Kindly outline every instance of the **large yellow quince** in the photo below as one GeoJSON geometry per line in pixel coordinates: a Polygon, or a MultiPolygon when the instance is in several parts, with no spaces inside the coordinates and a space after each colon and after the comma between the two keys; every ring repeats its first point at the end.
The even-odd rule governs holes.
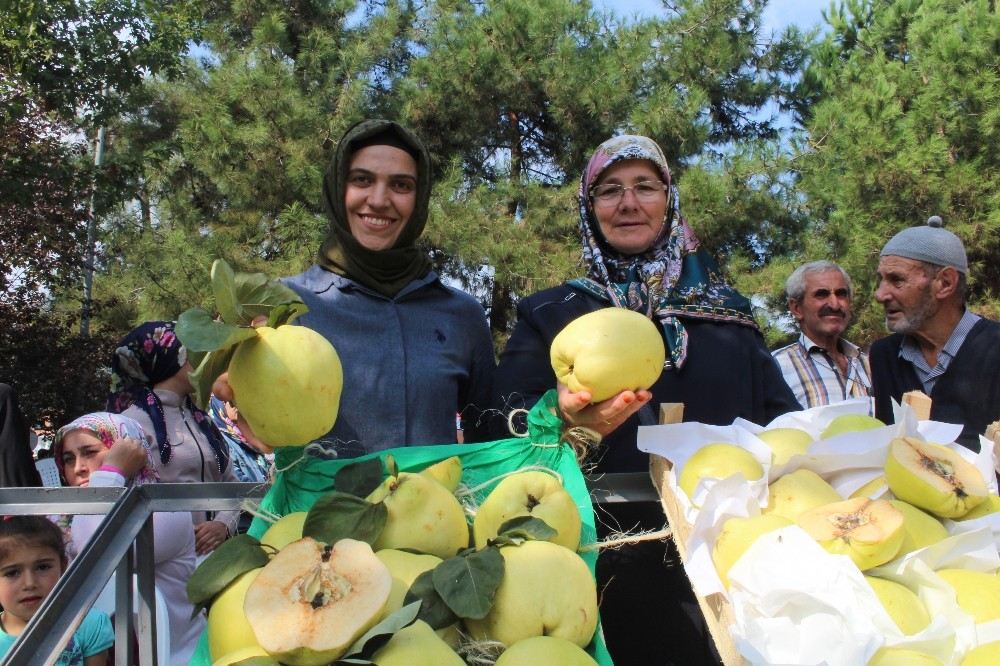
{"type": "Polygon", "coordinates": [[[368,496],[367,500],[374,503],[383,502],[388,512],[386,525],[374,545],[376,551],[388,548],[413,550],[437,556],[443,559],[453,556],[460,550],[468,546],[469,532],[464,510],[455,496],[439,482],[426,475],[402,472],[397,476],[390,476],[368,496]]]}
{"type": "Polygon", "coordinates": [[[550,540],[576,552],[579,545],[581,530],[581,517],[576,503],[557,478],[545,472],[532,470],[513,474],[502,479],[478,508],[473,524],[473,532],[476,549],[485,547],[488,539],[495,538],[503,524],[516,517],[530,516],[542,519],[558,533],[550,540]]]}
{"type": "Polygon", "coordinates": [[[816,473],[807,469],[800,469],[781,477],[770,484],[768,490],[768,504],[763,513],[780,515],[794,521],[804,511],[842,500],[841,496],[832,486],[816,473]]]}
{"type": "Polygon", "coordinates": [[[782,515],[776,514],[762,514],[754,517],[733,517],[725,521],[712,549],[712,560],[723,584],[728,590],[729,584],[728,572],[731,568],[761,535],[794,524],[792,520],[782,515]]]}
{"type": "Polygon", "coordinates": [[[495,666],[540,666],[544,665],[573,666],[596,666],[597,662],[579,646],[572,642],[565,639],[553,636],[536,636],[519,641],[507,648],[495,662],[495,666]]]}
{"type": "Polygon", "coordinates": [[[263,568],[256,568],[239,576],[214,598],[209,609],[207,623],[209,652],[213,662],[231,653],[252,648],[259,648],[259,644],[251,626],[244,613],[244,601],[247,590],[263,568]]]}
{"type": "Polygon", "coordinates": [[[758,460],[747,450],[730,443],[711,443],[702,447],[691,456],[681,470],[678,485],[692,499],[699,481],[704,478],[723,479],[736,474],[741,474],[748,482],[762,478],[763,468],[758,460]]]}
{"type": "Polygon", "coordinates": [[[923,603],[918,596],[907,587],[897,582],[871,576],[865,575],[865,580],[873,590],[888,614],[903,634],[908,635],[916,634],[926,628],[930,623],[930,617],[923,603]]]}
{"type": "Polygon", "coordinates": [[[649,389],[661,375],[665,359],[665,347],[660,329],[648,318],[632,310],[614,307],[608,307],[578,317],[563,328],[552,341],[550,349],[550,362],[558,381],[574,392],[589,390],[593,402],[600,402],[626,390],[649,389]]]}
{"type": "Polygon", "coordinates": [[[504,562],[503,578],[496,592],[492,608],[483,619],[465,619],[466,626],[476,640],[496,640],[509,647],[526,638],[545,635],[561,637],[583,647],[591,641],[597,624],[598,616],[596,583],[590,570],[582,558],[573,551],[553,543],[544,541],[527,541],[519,545],[507,545],[500,549],[504,562]]]}
{"type": "Polygon", "coordinates": [[[257,336],[239,343],[229,365],[229,380],[237,406],[256,436],[271,447],[302,446],[329,432],[337,417],[343,382],[341,362],[333,346],[320,334],[304,326],[284,325],[276,328],[256,327],[257,336]]]}

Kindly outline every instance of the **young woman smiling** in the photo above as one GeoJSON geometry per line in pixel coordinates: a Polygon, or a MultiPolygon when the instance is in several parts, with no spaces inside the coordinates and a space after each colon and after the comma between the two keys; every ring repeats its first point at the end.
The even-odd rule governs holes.
{"type": "Polygon", "coordinates": [[[286,281],[310,308],[297,322],[318,331],[334,345],[345,369],[340,412],[331,432],[322,441],[342,458],[400,446],[456,442],[456,411],[462,414],[465,441],[482,441],[488,436],[479,412],[490,402],[495,361],[491,337],[482,306],[474,298],[443,283],[432,269],[427,251],[416,243],[425,228],[431,187],[431,158],[421,141],[408,130],[389,120],[367,120],[350,127],[338,144],[324,179],[323,198],[331,226],[312,267],[286,281]]]}

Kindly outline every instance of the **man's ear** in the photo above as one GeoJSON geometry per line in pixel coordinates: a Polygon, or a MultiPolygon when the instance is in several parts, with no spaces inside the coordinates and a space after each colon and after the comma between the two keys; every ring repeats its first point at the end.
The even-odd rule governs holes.
{"type": "Polygon", "coordinates": [[[959,272],[953,267],[948,266],[939,269],[934,279],[936,287],[935,295],[937,299],[944,300],[953,296],[957,292],[959,281],[959,272]]]}
{"type": "Polygon", "coordinates": [[[794,299],[789,298],[787,301],[788,310],[792,315],[797,322],[801,322],[805,316],[802,313],[801,308],[799,302],[794,299]]]}

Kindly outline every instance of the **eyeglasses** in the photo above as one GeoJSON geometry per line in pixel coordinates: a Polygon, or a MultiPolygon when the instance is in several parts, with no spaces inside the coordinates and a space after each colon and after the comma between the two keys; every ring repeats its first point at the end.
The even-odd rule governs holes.
{"type": "Polygon", "coordinates": [[[625,191],[631,190],[638,200],[644,202],[654,201],[669,187],[661,181],[641,181],[630,187],[626,187],[620,184],[611,183],[594,186],[589,193],[595,202],[605,205],[616,204],[623,196],[625,191]]]}

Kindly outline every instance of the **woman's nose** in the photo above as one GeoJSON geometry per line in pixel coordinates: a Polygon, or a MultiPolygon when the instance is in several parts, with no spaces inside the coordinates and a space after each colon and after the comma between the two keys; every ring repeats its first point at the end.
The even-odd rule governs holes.
{"type": "Polygon", "coordinates": [[[368,200],[369,205],[375,208],[382,208],[386,206],[388,201],[387,188],[385,184],[379,183],[375,183],[369,191],[368,200]]]}

